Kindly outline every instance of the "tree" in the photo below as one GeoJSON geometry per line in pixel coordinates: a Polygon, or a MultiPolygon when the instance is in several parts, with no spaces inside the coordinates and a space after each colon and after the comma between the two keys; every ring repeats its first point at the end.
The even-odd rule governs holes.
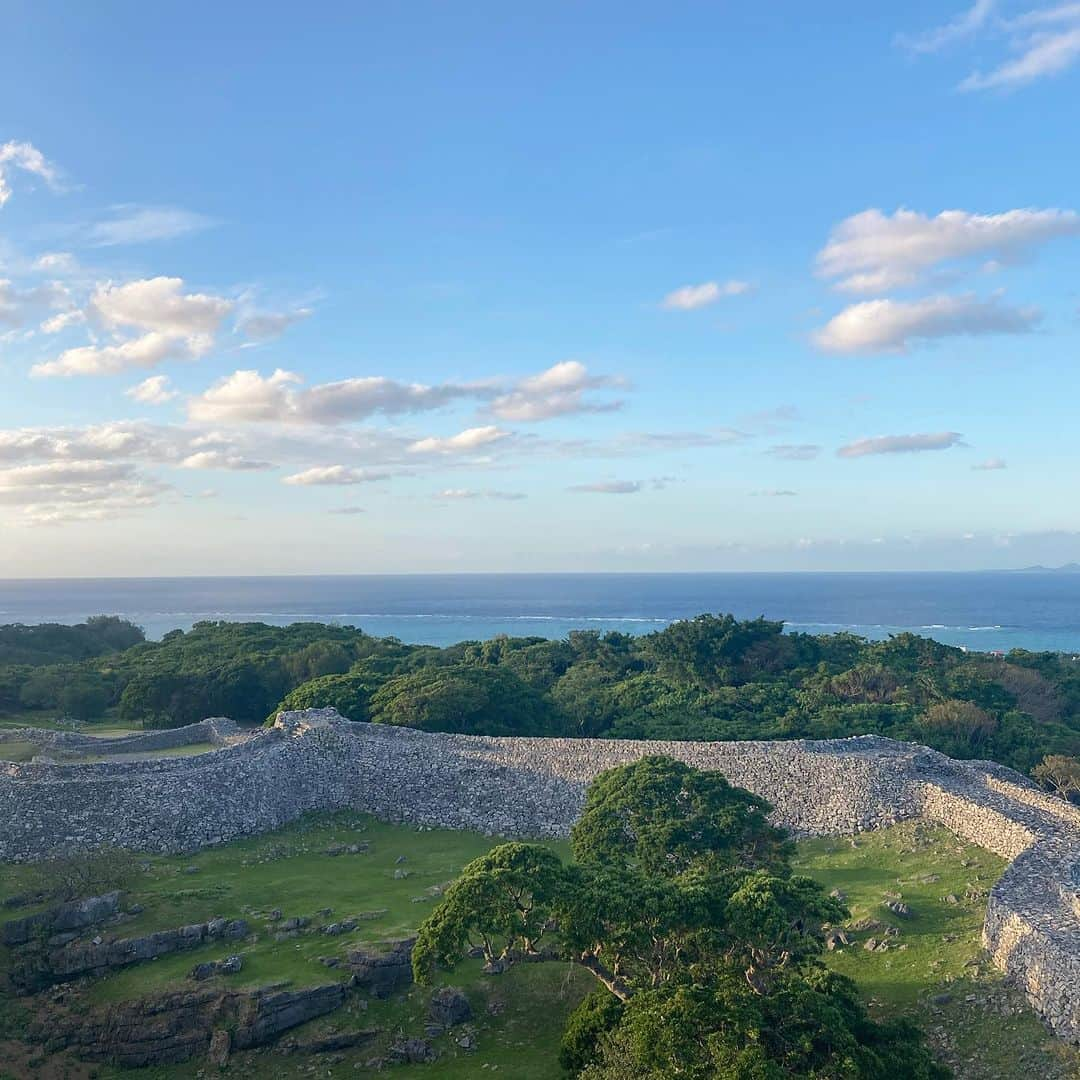
{"type": "Polygon", "coordinates": [[[877,1024],[868,1017],[852,981],[817,966],[788,975],[769,996],[756,995],[737,979],[721,978],[707,986],[674,984],[636,996],[615,1014],[592,1007],[595,1031],[606,1020],[610,1025],[590,1047],[586,1038],[577,1039],[573,1059],[587,1061],[579,1075],[584,1080],[667,1080],[675,1076],[689,1080],[779,1080],[799,1076],[830,1080],[945,1080],[950,1072],[933,1061],[916,1028],[904,1022],[877,1024]]]}
{"type": "Polygon", "coordinates": [[[369,705],[371,696],[379,683],[369,675],[358,673],[325,675],[308,681],[291,691],[274,711],[274,715],[281,710],[296,710],[333,707],[345,718],[355,721],[367,721],[370,717],[369,705]]]}
{"type": "Polygon", "coordinates": [[[377,722],[417,728],[421,730],[490,735],[531,735],[544,733],[549,727],[549,707],[541,695],[509,671],[498,667],[481,667],[459,664],[454,666],[425,668],[390,680],[371,697],[371,718],[377,722]]]}
{"type": "Polygon", "coordinates": [[[1032,777],[1049,790],[1067,800],[1072,800],[1080,795],[1080,758],[1061,755],[1047,755],[1032,771],[1032,777]]]}
{"type": "Polygon", "coordinates": [[[948,1075],[933,1064],[913,1029],[873,1024],[862,1009],[852,984],[818,966],[825,924],[846,917],[846,909],[811,880],[791,874],[786,840],[764,820],[768,804],[711,773],[703,773],[668,758],[650,758],[600,775],[589,788],[584,815],[571,836],[577,864],[567,865],[547,846],[506,843],[470,864],[419,929],[412,961],[417,982],[427,982],[436,966],[451,967],[477,948],[496,972],[522,958],[566,960],[592,973],[600,986],[571,1016],[560,1057],[567,1068],[593,1080],[729,1077],[763,1080],[792,1076],[929,1080],[948,1075]]]}
{"type": "Polygon", "coordinates": [[[718,616],[704,614],[693,619],[674,622],[664,630],[648,635],[644,649],[656,665],[660,674],[680,681],[693,683],[708,689],[737,684],[744,678],[743,661],[756,647],[779,636],[783,629],[783,623],[758,619],[739,622],[731,615],[718,616]]]}
{"type": "Polygon", "coordinates": [[[720,772],[699,770],[666,756],[648,756],[628,765],[605,771],[590,784],[582,814],[574,827],[571,840],[574,857],[580,863],[639,868],[643,872],[671,877],[696,867],[719,870],[735,865],[746,868],[785,867],[792,851],[784,834],[767,822],[768,802],[730,784],[720,772]]]}

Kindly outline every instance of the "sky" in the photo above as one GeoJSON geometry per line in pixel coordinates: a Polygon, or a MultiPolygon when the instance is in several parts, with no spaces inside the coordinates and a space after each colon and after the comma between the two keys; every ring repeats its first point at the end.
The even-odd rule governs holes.
{"type": "Polygon", "coordinates": [[[1049,2],[752,4],[742,3],[314,3],[7,2],[0,37],[0,577],[420,572],[983,569],[1080,560],[1076,403],[1080,398],[1080,3],[1049,2]]]}

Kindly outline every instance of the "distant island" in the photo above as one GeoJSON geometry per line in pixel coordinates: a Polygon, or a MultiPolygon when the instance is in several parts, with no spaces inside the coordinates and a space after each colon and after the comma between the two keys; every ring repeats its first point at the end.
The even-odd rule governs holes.
{"type": "Polygon", "coordinates": [[[1041,565],[1037,565],[1021,568],[1011,571],[1014,573],[1044,573],[1067,574],[1080,574],[1080,563],[1076,562],[1069,562],[1057,567],[1048,567],[1041,565]]]}

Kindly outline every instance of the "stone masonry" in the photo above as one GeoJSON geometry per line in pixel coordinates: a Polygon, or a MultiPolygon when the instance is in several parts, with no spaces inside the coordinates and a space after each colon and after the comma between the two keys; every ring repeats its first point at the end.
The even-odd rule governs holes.
{"type": "Polygon", "coordinates": [[[1046,795],[1020,775],[993,763],[955,761],[925,747],[869,736],[841,740],[721,743],[468,737],[346,722],[331,709],[281,714],[275,726],[239,740],[231,735],[207,741],[205,728],[186,742],[221,741],[222,748],[194,757],[63,765],[0,763],[0,860],[30,860],[57,849],[90,849],[107,843],[144,851],[185,852],[278,827],[307,811],[350,807],[396,822],[519,837],[565,835],[581,811],[586,786],[600,771],[652,754],[666,754],[700,768],[720,770],[732,782],[770,800],[776,823],[804,835],[843,835],[918,818],[941,823],[959,836],[1012,861],[990,893],[983,940],[997,964],[1017,980],[1051,1028],[1062,1037],[1080,1043],[1080,809],[1046,795]]]}

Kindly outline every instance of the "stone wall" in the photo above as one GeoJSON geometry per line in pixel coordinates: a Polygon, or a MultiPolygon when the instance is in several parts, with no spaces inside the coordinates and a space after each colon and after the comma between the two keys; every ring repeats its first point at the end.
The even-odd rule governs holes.
{"type": "Polygon", "coordinates": [[[197,757],[77,765],[0,763],[0,859],[25,861],[57,849],[115,844],[146,851],[182,852],[275,828],[310,810],[353,808],[393,821],[510,836],[564,836],[580,812],[587,783],[602,770],[652,754],[666,754],[701,768],[715,769],[773,803],[776,822],[802,834],[847,834],[910,819],[931,819],[1012,862],[988,898],[984,943],[999,966],[1016,977],[1052,1029],[1065,1038],[1080,1042],[1080,813],[1040,792],[1022,776],[989,762],[957,762],[927,748],[871,736],[840,740],[725,743],[493,738],[446,735],[343,721],[332,709],[281,714],[276,726],[197,757]]]}
{"type": "Polygon", "coordinates": [[[178,728],[140,732],[114,738],[103,738],[72,731],[53,731],[32,727],[0,730],[0,742],[28,742],[36,746],[43,755],[71,753],[101,756],[155,752],[206,743],[218,746],[225,746],[243,737],[241,730],[230,718],[215,717],[178,728]]]}

